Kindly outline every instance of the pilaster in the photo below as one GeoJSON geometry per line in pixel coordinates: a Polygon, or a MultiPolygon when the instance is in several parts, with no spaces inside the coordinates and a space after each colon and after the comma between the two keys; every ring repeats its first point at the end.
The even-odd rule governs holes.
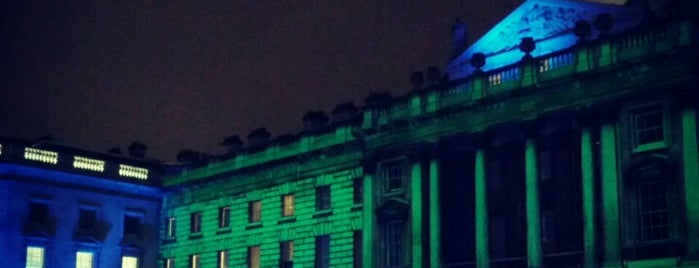
{"type": "Polygon", "coordinates": [[[541,230],[540,209],[538,181],[538,171],[536,142],[532,139],[528,139],[526,142],[525,153],[525,172],[526,202],[527,240],[528,267],[542,267],[542,253],[541,230]]]}
{"type": "Polygon", "coordinates": [[[583,239],[584,261],[585,267],[595,267],[596,263],[596,240],[595,231],[596,229],[594,191],[595,193],[594,176],[594,166],[592,142],[591,132],[589,128],[583,128],[581,132],[581,159],[582,183],[581,181],[582,189],[583,229],[583,239]]]}
{"type": "Polygon", "coordinates": [[[687,241],[687,256],[690,260],[699,261],[699,154],[697,146],[697,134],[696,111],[695,107],[685,107],[682,112],[682,149],[684,181],[684,194],[686,211],[687,241]]]}
{"type": "Polygon", "coordinates": [[[440,204],[439,200],[440,194],[439,187],[440,183],[439,160],[434,154],[430,159],[429,168],[429,206],[430,220],[429,224],[430,244],[430,268],[437,268],[441,267],[442,260],[441,259],[441,236],[440,229],[441,231],[440,216],[440,204]]]}
{"type": "Polygon", "coordinates": [[[421,162],[418,160],[412,160],[414,161],[411,165],[411,178],[410,182],[411,196],[411,224],[412,232],[411,230],[412,244],[412,268],[418,268],[422,267],[423,256],[423,252],[422,248],[423,244],[422,237],[422,186],[422,171],[421,162]]]}
{"type": "Polygon", "coordinates": [[[619,191],[619,182],[617,164],[616,139],[616,126],[612,123],[607,123],[601,127],[601,171],[602,181],[601,185],[602,203],[602,217],[604,237],[604,265],[608,266],[620,265],[620,228],[619,191]]]}
{"type": "Polygon", "coordinates": [[[476,257],[477,267],[482,268],[488,268],[490,263],[489,252],[488,229],[488,214],[487,197],[486,193],[487,189],[486,185],[485,160],[484,149],[480,149],[476,152],[475,159],[475,221],[475,231],[476,257]]]}

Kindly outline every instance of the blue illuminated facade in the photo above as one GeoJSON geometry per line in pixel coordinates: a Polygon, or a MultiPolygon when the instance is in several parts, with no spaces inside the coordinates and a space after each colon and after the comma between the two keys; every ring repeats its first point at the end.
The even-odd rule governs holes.
{"type": "Polygon", "coordinates": [[[0,138],[0,145],[0,208],[0,245],[2,260],[1,267],[155,267],[157,259],[160,194],[158,186],[161,182],[160,165],[156,162],[124,156],[91,152],[47,142],[34,143],[10,138],[0,138]]]}

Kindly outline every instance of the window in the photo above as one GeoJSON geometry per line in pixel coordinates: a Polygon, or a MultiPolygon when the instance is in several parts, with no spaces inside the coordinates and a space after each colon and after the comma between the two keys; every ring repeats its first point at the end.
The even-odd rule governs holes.
{"type": "Polygon", "coordinates": [[[83,229],[91,229],[96,227],[97,225],[97,211],[94,209],[90,209],[82,208],[79,210],[78,227],[78,228],[83,229]]]}
{"type": "Polygon", "coordinates": [[[78,251],[76,254],[76,268],[93,268],[93,262],[94,254],[93,252],[85,251],[78,251]]]}
{"type": "Polygon", "coordinates": [[[191,214],[191,219],[190,232],[193,233],[197,233],[201,232],[202,214],[201,212],[196,212],[191,214]]]}
{"type": "Polygon", "coordinates": [[[30,205],[28,218],[29,222],[40,224],[47,224],[49,221],[49,208],[48,204],[40,203],[31,203],[30,205]]]}
{"type": "Polygon", "coordinates": [[[323,235],[315,237],[315,268],[330,268],[330,235],[323,235]]]}
{"type": "Polygon", "coordinates": [[[228,262],[229,264],[229,252],[227,251],[218,251],[218,268],[227,268],[229,267],[228,262]]]}
{"type": "Polygon", "coordinates": [[[249,202],[249,223],[258,222],[261,220],[261,201],[251,201],[253,202],[249,202]]]}
{"type": "Polygon", "coordinates": [[[261,255],[260,246],[253,246],[248,248],[248,268],[260,268],[261,259],[261,255]]]}
{"type": "Polygon", "coordinates": [[[174,217],[169,217],[167,220],[167,229],[166,234],[167,238],[175,238],[176,234],[176,218],[174,217]]]}
{"type": "Polygon", "coordinates": [[[293,242],[291,241],[285,241],[280,243],[280,267],[283,268],[289,268],[293,267],[293,242]]]}
{"type": "Polygon", "coordinates": [[[661,148],[666,146],[665,122],[666,122],[664,105],[660,104],[654,104],[637,108],[632,111],[632,131],[633,129],[632,139],[634,143],[634,151],[641,151],[661,148]]]}
{"type": "Polygon", "coordinates": [[[331,208],[331,197],[330,186],[328,185],[323,185],[325,186],[320,186],[316,188],[316,209],[320,211],[321,210],[326,210],[331,208]]]}
{"type": "Polygon", "coordinates": [[[25,268],[44,268],[44,261],[45,251],[43,247],[32,246],[28,246],[30,247],[27,247],[25,268]]]}
{"type": "Polygon", "coordinates": [[[382,164],[382,176],[384,187],[386,193],[390,193],[403,192],[404,185],[407,174],[406,166],[402,160],[396,160],[382,164]]]}
{"type": "Polygon", "coordinates": [[[364,196],[363,190],[364,192],[363,184],[363,180],[362,178],[358,178],[353,181],[353,196],[354,204],[362,204],[363,202],[363,194],[364,196]]]}
{"type": "Polygon", "coordinates": [[[282,197],[282,215],[283,217],[292,216],[294,215],[294,205],[295,199],[293,194],[287,194],[282,197]]]}
{"type": "Polygon", "coordinates": [[[223,207],[219,208],[219,214],[218,212],[219,218],[219,228],[222,228],[229,227],[230,223],[230,207],[226,206],[227,207],[223,207]]]}
{"type": "Polygon", "coordinates": [[[402,267],[408,263],[406,263],[405,244],[405,238],[404,225],[402,221],[391,221],[386,223],[385,230],[384,238],[385,248],[385,259],[386,267],[402,267]]]}
{"type": "Polygon", "coordinates": [[[176,267],[174,265],[174,259],[172,258],[167,258],[166,260],[165,258],[164,264],[164,268],[172,268],[176,267]]]}
{"type": "Polygon", "coordinates": [[[362,268],[363,266],[362,262],[363,260],[363,256],[362,252],[363,246],[363,234],[361,230],[355,230],[353,233],[353,250],[354,268],[362,268]]]}
{"type": "Polygon", "coordinates": [[[200,268],[200,255],[198,254],[193,254],[195,255],[190,255],[190,264],[189,268],[200,268]]]}
{"type": "Polygon", "coordinates": [[[644,242],[668,240],[669,236],[668,208],[667,187],[666,182],[662,181],[650,181],[638,184],[639,192],[639,211],[641,239],[644,242]]]}
{"type": "Polygon", "coordinates": [[[122,256],[122,263],[121,268],[138,268],[138,258],[133,256],[122,256]]]}
{"type": "Polygon", "coordinates": [[[141,225],[141,218],[137,216],[127,215],[125,215],[124,218],[124,230],[123,230],[125,235],[127,234],[136,235],[140,233],[141,225]]]}

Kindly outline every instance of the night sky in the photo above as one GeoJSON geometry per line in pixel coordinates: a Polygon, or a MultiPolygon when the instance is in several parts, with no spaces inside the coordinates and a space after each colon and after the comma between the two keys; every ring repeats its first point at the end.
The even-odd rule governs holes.
{"type": "Polygon", "coordinates": [[[307,110],[324,110],[328,116],[338,102],[353,101],[359,108],[370,92],[388,91],[395,95],[406,94],[411,88],[409,77],[413,71],[424,71],[430,64],[443,68],[452,54],[450,27],[457,17],[469,26],[469,38],[472,43],[523,1],[519,0],[451,0],[438,2],[389,0],[380,1],[230,1],[134,0],[128,1],[16,1],[0,4],[2,33],[0,40],[0,134],[31,139],[50,134],[58,142],[83,148],[102,151],[118,145],[124,151],[133,140],[141,141],[148,146],[148,157],[172,161],[182,148],[213,154],[221,153],[220,142],[227,136],[238,134],[244,139],[254,128],[265,127],[275,136],[302,131],[302,118],[307,110]]]}

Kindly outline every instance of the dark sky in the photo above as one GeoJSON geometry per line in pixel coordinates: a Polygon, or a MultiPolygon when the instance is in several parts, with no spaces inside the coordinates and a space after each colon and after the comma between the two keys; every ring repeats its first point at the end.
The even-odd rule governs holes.
{"type": "Polygon", "coordinates": [[[301,119],[307,110],[324,110],[328,116],[337,103],[353,100],[359,107],[371,91],[390,91],[394,96],[410,91],[409,74],[432,65],[444,67],[451,54],[450,28],[455,18],[460,18],[468,24],[470,41],[474,41],[517,6],[523,0],[373,1],[229,1],[135,0],[124,1],[3,1],[0,48],[0,134],[32,139],[49,134],[62,143],[100,151],[119,145],[124,150],[133,140],[140,140],[148,146],[148,156],[170,161],[183,148],[212,153],[221,153],[219,143],[226,137],[236,133],[243,138],[253,129],[264,126],[275,136],[302,130],[301,119]]]}

